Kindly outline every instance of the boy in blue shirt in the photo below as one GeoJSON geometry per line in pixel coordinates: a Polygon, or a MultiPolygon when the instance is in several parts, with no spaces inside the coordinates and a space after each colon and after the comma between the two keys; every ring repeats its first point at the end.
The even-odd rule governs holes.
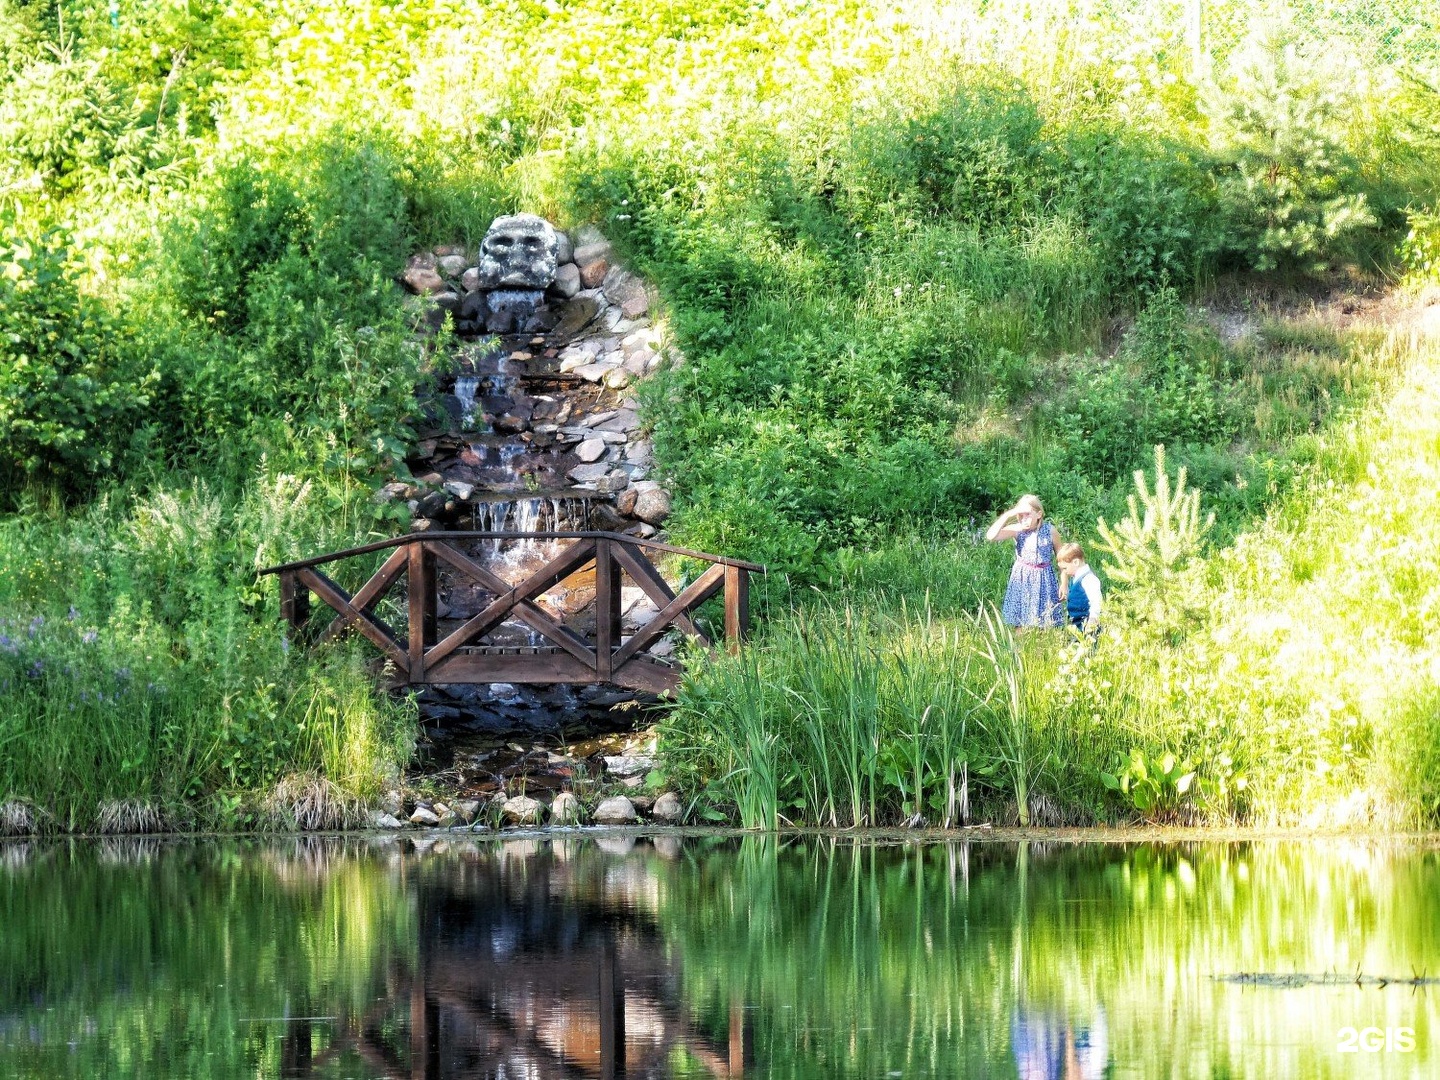
{"type": "Polygon", "coordinates": [[[1077,633],[1089,638],[1093,643],[1099,635],[1099,618],[1103,604],[1101,584],[1098,577],[1087,564],[1082,547],[1076,543],[1067,543],[1056,552],[1056,562],[1061,572],[1059,591],[1065,608],[1066,622],[1077,633]]]}

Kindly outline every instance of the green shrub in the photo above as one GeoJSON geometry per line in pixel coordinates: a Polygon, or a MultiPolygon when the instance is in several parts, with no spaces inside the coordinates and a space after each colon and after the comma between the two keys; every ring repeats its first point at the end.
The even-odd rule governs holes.
{"type": "Polygon", "coordinates": [[[12,496],[23,477],[42,477],[74,490],[115,462],[150,401],[156,377],[137,357],[128,331],[104,303],[80,291],[80,266],[63,232],[53,230],[30,240],[12,234],[0,239],[0,471],[12,496]]]}

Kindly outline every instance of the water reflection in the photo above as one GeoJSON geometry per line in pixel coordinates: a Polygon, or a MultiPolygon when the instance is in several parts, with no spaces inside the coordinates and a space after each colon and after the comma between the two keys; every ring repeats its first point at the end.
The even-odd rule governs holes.
{"type": "Polygon", "coordinates": [[[387,839],[205,844],[142,842],[0,844],[0,1076],[483,1077],[873,1077],[1430,1076],[1440,1065],[1434,1046],[1440,985],[1381,986],[1382,979],[1440,972],[1440,866],[1433,848],[1360,842],[1113,845],[737,840],[666,835],[657,838],[387,839]],[[1355,1039],[1347,1052],[1344,1030],[1411,1031],[1411,1039],[1355,1039]],[[1227,982],[1241,971],[1287,978],[1227,982]]]}

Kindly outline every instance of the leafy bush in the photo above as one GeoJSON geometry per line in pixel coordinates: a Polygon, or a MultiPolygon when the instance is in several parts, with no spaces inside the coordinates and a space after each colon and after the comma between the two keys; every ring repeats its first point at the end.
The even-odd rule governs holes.
{"type": "Polygon", "coordinates": [[[73,487],[114,463],[150,400],[156,376],[139,361],[125,327],[102,302],[81,292],[78,263],[63,232],[51,231],[30,241],[12,234],[0,240],[0,469],[11,492],[22,477],[42,476],[73,487]]]}

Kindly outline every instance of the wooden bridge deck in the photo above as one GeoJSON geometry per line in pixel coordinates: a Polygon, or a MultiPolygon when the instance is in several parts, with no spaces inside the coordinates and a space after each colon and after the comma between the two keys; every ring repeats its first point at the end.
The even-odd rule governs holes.
{"type": "Polygon", "coordinates": [[[679,684],[680,669],[645,652],[673,627],[707,645],[710,641],[691,616],[696,608],[717,594],[724,594],[723,638],[735,648],[748,631],[748,574],[765,570],[760,565],[611,532],[454,532],[409,534],[260,571],[280,577],[282,613],[297,639],[324,642],[350,630],[359,633],[381,650],[397,684],[456,683],[612,683],[648,692],[661,692],[679,684]],[[527,540],[574,541],[521,582],[513,585],[460,549],[465,542],[527,540]],[[563,581],[594,568],[594,635],[583,634],[543,609],[536,600],[563,581]],[[437,609],[441,569],[488,596],[488,604],[442,638],[438,632],[437,609]],[[329,564],[388,550],[392,553],[352,596],[320,568],[329,564]],[[676,595],[646,554],[650,550],[679,554],[709,565],[676,595]],[[621,634],[621,576],[628,576],[656,608],[656,614],[628,638],[621,634]],[[375,614],[376,605],[402,577],[405,583],[407,619],[402,633],[375,614]],[[505,624],[517,621],[548,643],[543,646],[517,646],[485,641],[505,624]],[[337,613],[323,633],[311,634],[311,595],[337,613]]]}

